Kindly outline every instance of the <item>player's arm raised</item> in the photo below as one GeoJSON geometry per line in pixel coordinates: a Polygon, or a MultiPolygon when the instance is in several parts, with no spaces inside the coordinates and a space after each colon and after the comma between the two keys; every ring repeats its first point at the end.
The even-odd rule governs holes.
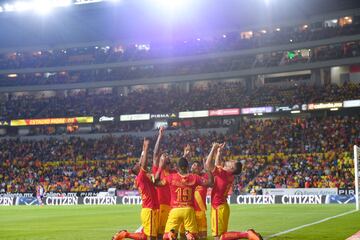
{"type": "Polygon", "coordinates": [[[209,171],[212,172],[215,167],[214,164],[213,160],[214,158],[215,152],[216,154],[218,147],[219,149],[219,145],[218,143],[214,143],[213,142],[212,147],[208,156],[205,162],[205,165],[204,166],[206,171],[209,172],[209,171]]]}
{"type": "Polygon", "coordinates": [[[149,141],[150,142],[148,139],[144,138],[143,145],[143,147],[140,159],[140,166],[142,169],[146,169],[147,168],[148,156],[149,141]]]}
{"type": "Polygon", "coordinates": [[[189,161],[191,157],[191,148],[190,144],[187,144],[184,149],[183,156],[185,158],[189,161]]]}
{"type": "Polygon", "coordinates": [[[164,169],[165,165],[166,158],[160,158],[159,167],[155,175],[154,180],[154,185],[157,186],[165,186],[166,184],[166,179],[161,180],[161,171],[164,169]]]}
{"type": "Polygon", "coordinates": [[[223,166],[224,164],[222,157],[223,151],[225,146],[225,142],[221,144],[219,144],[219,147],[218,147],[215,159],[215,164],[216,168],[218,166],[223,166]]]}
{"type": "Polygon", "coordinates": [[[159,132],[159,134],[154,148],[153,157],[153,166],[157,167],[159,166],[160,156],[160,144],[161,140],[163,137],[164,131],[164,127],[160,127],[159,132]]]}

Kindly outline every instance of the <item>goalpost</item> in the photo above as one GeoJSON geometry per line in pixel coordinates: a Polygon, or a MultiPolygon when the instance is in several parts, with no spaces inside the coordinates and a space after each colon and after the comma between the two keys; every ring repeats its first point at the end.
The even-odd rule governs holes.
{"type": "Polygon", "coordinates": [[[359,166],[360,148],[358,146],[354,145],[354,168],[355,186],[355,196],[356,206],[356,210],[359,211],[359,176],[359,166]]]}

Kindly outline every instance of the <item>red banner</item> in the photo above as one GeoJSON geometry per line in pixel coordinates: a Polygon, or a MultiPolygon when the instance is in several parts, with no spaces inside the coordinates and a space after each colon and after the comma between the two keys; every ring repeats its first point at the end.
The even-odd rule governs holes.
{"type": "Polygon", "coordinates": [[[232,108],[230,109],[222,109],[210,110],[209,112],[209,116],[225,116],[240,115],[240,109],[238,108],[232,108]]]}

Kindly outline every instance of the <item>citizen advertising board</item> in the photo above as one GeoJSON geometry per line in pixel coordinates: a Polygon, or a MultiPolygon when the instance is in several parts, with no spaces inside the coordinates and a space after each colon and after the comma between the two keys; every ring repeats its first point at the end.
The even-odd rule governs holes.
{"type": "Polygon", "coordinates": [[[87,196],[85,197],[48,197],[43,199],[43,203],[46,205],[77,205],[81,204],[86,205],[114,205],[118,204],[117,201],[117,197],[113,196],[108,196],[100,197],[96,196],[96,197],[87,196]]]}
{"type": "Polygon", "coordinates": [[[15,198],[11,197],[0,197],[0,206],[10,206],[14,205],[14,202],[15,198]]]}
{"type": "Polygon", "coordinates": [[[245,205],[252,204],[324,204],[326,199],[326,195],[239,195],[235,197],[230,197],[230,203],[235,204],[245,205]]]}
{"type": "MultiPolygon", "coordinates": [[[[255,204],[322,204],[347,204],[354,203],[355,199],[354,195],[232,195],[234,196],[229,196],[227,200],[229,204],[237,204],[242,205],[255,204]]],[[[122,205],[138,205],[142,204],[142,199],[140,195],[132,195],[117,196],[93,196],[79,197],[75,196],[69,197],[64,196],[60,197],[46,197],[42,199],[43,205],[50,205],[54,206],[59,205],[115,205],[119,204],[122,205]]],[[[18,197],[14,198],[6,197],[0,197],[0,206],[25,205],[39,205],[38,200],[34,197],[18,197]]],[[[206,200],[209,204],[210,199],[206,200]]]]}

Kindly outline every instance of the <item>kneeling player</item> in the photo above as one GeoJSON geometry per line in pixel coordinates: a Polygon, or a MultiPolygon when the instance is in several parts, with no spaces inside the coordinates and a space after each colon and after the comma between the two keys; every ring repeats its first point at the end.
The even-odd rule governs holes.
{"type": "Polygon", "coordinates": [[[116,240],[120,240],[125,238],[129,238],[137,240],[145,240],[149,238],[154,240],[157,238],[158,230],[158,217],[159,207],[156,190],[154,185],[149,175],[146,170],[147,164],[147,158],[148,152],[149,140],[144,139],[143,150],[142,154],[140,158],[140,165],[135,166],[132,170],[137,176],[135,182],[142,197],[141,223],[143,228],[142,232],[138,233],[130,233],[125,230],[119,232],[111,239],[116,240]]]}

